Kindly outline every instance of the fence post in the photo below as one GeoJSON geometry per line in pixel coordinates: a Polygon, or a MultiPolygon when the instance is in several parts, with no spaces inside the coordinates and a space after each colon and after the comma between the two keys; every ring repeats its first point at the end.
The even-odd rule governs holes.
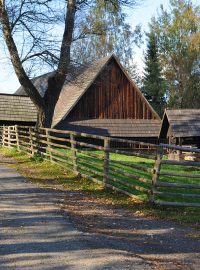
{"type": "Polygon", "coordinates": [[[47,144],[47,150],[50,158],[50,162],[52,162],[52,153],[50,147],[51,149],[50,143],[49,132],[50,131],[46,129],[45,132],[46,132],[47,144]]]}
{"type": "Polygon", "coordinates": [[[30,147],[31,155],[33,158],[34,154],[34,147],[33,142],[32,129],[33,128],[29,127],[29,134],[30,134],[29,138],[30,142],[30,147]]]}
{"type": "Polygon", "coordinates": [[[0,126],[0,147],[2,145],[2,141],[3,137],[2,138],[3,130],[3,126],[0,126]]]}
{"type": "Polygon", "coordinates": [[[153,205],[155,202],[155,195],[156,185],[159,179],[159,174],[161,167],[161,163],[163,155],[163,148],[160,146],[158,146],[156,156],[156,158],[153,170],[152,181],[152,187],[150,195],[150,201],[153,205]]]}
{"type": "Polygon", "coordinates": [[[8,147],[11,147],[11,137],[10,133],[11,131],[11,127],[9,126],[7,131],[8,133],[8,147]]]}
{"type": "Polygon", "coordinates": [[[110,144],[110,140],[109,138],[105,138],[104,141],[104,169],[103,184],[106,185],[108,179],[109,169],[109,154],[110,144]]]}
{"type": "Polygon", "coordinates": [[[5,126],[3,126],[2,137],[2,146],[5,147],[5,126]]]}
{"type": "Polygon", "coordinates": [[[18,127],[19,126],[15,125],[15,130],[16,142],[17,150],[20,151],[19,137],[18,131],[18,127]]]}
{"type": "Polygon", "coordinates": [[[71,146],[72,154],[71,153],[72,157],[73,161],[72,159],[73,165],[73,170],[76,175],[79,175],[78,168],[78,162],[76,150],[76,142],[75,135],[72,133],[70,133],[71,146]]]}

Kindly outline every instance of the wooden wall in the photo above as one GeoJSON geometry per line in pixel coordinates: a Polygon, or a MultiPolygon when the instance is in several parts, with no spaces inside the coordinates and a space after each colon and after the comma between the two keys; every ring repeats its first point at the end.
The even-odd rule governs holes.
{"type": "Polygon", "coordinates": [[[83,119],[97,118],[104,119],[125,119],[129,118],[134,119],[157,119],[157,116],[146,101],[143,96],[132,84],[127,78],[117,63],[113,58],[104,70],[103,70],[101,74],[91,86],[70,113],[67,118],[80,120],[83,119]]]}
{"type": "Polygon", "coordinates": [[[22,126],[35,126],[36,124],[36,122],[31,122],[17,121],[12,121],[0,120],[0,126],[4,126],[2,125],[9,126],[17,125],[22,126]]]}

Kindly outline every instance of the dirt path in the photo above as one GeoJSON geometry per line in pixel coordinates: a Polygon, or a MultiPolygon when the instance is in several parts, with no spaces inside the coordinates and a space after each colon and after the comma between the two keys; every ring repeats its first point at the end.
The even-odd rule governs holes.
{"type": "MultiPolygon", "coordinates": [[[[200,244],[199,239],[192,237],[196,232],[189,228],[178,226],[171,222],[161,221],[135,216],[128,210],[108,204],[99,199],[90,198],[79,192],[62,191],[40,188],[23,178],[13,169],[0,165],[0,270],[12,269],[29,270],[35,269],[39,270],[50,269],[62,270],[67,269],[134,269],[138,270],[143,269],[185,269],[199,269],[200,261],[199,255],[200,251],[200,244]]],[[[8,162],[4,158],[4,163],[8,162]]]]}
{"type": "Polygon", "coordinates": [[[150,218],[145,218],[139,213],[134,214],[130,211],[122,207],[116,206],[109,203],[106,205],[104,200],[87,197],[79,192],[71,192],[71,194],[66,196],[63,207],[71,218],[76,228],[82,231],[92,233],[97,233],[105,235],[111,239],[115,240],[117,248],[136,254],[142,258],[152,262],[156,267],[156,269],[169,270],[176,270],[199,269],[200,261],[200,232],[188,227],[183,227],[172,222],[150,218]]]}

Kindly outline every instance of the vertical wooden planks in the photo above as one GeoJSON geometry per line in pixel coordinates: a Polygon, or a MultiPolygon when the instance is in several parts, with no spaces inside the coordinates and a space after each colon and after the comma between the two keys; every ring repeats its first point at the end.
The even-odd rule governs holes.
{"type": "Polygon", "coordinates": [[[112,62],[109,62],[109,68],[107,65],[105,68],[97,77],[93,83],[84,94],[68,116],[71,119],[81,120],[86,119],[113,119],[111,118],[118,119],[148,119],[157,118],[155,114],[143,96],[134,84],[127,77],[119,65],[113,59],[112,62]]]}

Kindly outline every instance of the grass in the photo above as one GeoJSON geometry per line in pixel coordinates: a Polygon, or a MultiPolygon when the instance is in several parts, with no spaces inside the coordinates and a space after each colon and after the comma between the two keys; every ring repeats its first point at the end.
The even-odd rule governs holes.
{"type": "MultiPolygon", "coordinates": [[[[151,183],[144,183],[133,177],[131,175],[138,177],[144,178],[151,181],[152,177],[152,173],[121,164],[117,163],[117,161],[122,161],[128,164],[133,164],[146,167],[146,168],[153,169],[155,161],[151,159],[149,159],[131,156],[127,156],[120,154],[110,153],[109,173],[109,177],[110,176],[121,182],[115,182],[111,180],[107,181],[109,183],[132,194],[137,195],[140,199],[147,200],[149,195],[137,189],[135,189],[129,186],[127,187],[124,183],[132,184],[142,188],[148,189],[148,190],[152,188],[151,183]],[[129,177],[126,173],[130,174],[129,177]]],[[[176,195],[178,193],[189,195],[192,194],[200,195],[199,189],[185,188],[171,188],[162,187],[155,189],[158,191],[164,193],[161,195],[157,195],[155,200],[159,203],[161,201],[169,202],[190,203],[200,203],[200,197],[176,195]],[[165,192],[172,193],[172,195],[166,194],[165,196],[165,192]]],[[[103,161],[97,158],[91,157],[87,155],[92,153],[100,157],[104,156],[102,151],[92,151],[86,150],[85,154],[79,153],[77,154],[78,160],[79,171],[90,176],[102,181],[104,178],[90,171],[87,171],[87,169],[95,171],[99,173],[103,174],[103,161]]],[[[200,168],[196,167],[189,166],[171,165],[167,165],[163,164],[161,167],[161,172],[173,172],[185,174],[200,174],[200,168]]],[[[171,176],[165,176],[161,175],[159,178],[159,181],[166,182],[184,184],[199,184],[200,178],[194,178],[171,176]]],[[[64,152],[70,155],[70,151],[61,149],[56,149],[59,151],[64,152]]]]}
{"type": "MultiPolygon", "coordinates": [[[[110,153],[109,170],[109,176],[124,182],[146,188],[148,189],[150,186],[144,183],[142,183],[121,173],[114,171],[117,170],[123,170],[127,173],[136,175],[137,176],[146,178],[150,181],[152,177],[151,174],[137,169],[131,168],[127,166],[116,163],[121,160],[131,164],[134,159],[134,163],[140,165],[145,165],[146,167],[153,168],[154,161],[146,159],[129,156],[120,155],[120,154],[110,153]]],[[[102,181],[103,177],[98,175],[103,173],[104,169],[103,168],[104,162],[101,158],[103,157],[103,151],[92,151],[88,150],[84,153],[77,153],[79,171],[90,176],[95,178],[98,180],[102,181]],[[91,154],[98,156],[96,157],[87,156],[91,154]]],[[[115,182],[111,180],[108,180],[107,183],[115,186],[128,192],[138,196],[138,198],[146,200],[148,196],[144,193],[126,186],[120,183],[115,182]]],[[[72,151],[60,149],[56,149],[62,153],[64,152],[70,156],[72,151]]],[[[72,168],[72,167],[68,165],[68,168],[72,168]]],[[[62,157],[65,160],[66,159],[62,157]]]]}
{"type": "MultiPolygon", "coordinates": [[[[26,177],[31,179],[34,181],[44,185],[58,186],[59,185],[69,190],[80,190],[81,192],[85,192],[91,196],[104,198],[105,200],[118,205],[122,205],[127,207],[139,215],[144,215],[156,218],[160,218],[174,220],[184,224],[191,224],[199,227],[200,216],[200,212],[198,208],[180,207],[179,208],[173,207],[162,207],[156,206],[152,207],[150,204],[146,203],[137,202],[130,198],[122,194],[103,188],[103,186],[92,182],[84,178],[76,177],[73,173],[66,169],[54,164],[49,165],[49,161],[45,161],[39,156],[30,159],[25,153],[19,153],[14,149],[0,148],[0,152],[9,157],[12,157],[17,160],[17,164],[9,165],[15,168],[26,177]]],[[[153,165],[152,161],[138,158],[134,158],[134,162],[138,164],[145,164],[150,167],[153,165]]],[[[110,159],[114,161],[123,159],[120,155],[112,154],[110,159]]],[[[125,157],[124,161],[128,162],[133,161],[133,157],[125,157]]],[[[130,172],[139,173],[138,170],[130,168],[130,172]]],[[[172,165],[165,168],[165,169],[169,170],[173,169],[172,165]]],[[[97,160],[98,166],[99,168],[103,165],[97,160]]],[[[149,177],[148,173],[144,172],[143,176],[149,177]]],[[[99,151],[94,153],[101,154],[99,151]]]]}

